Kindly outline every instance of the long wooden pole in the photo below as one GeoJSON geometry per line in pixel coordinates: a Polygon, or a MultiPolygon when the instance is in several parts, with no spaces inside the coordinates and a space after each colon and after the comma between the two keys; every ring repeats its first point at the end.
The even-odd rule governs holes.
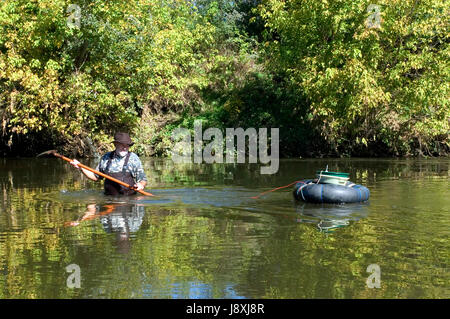
{"type": "MultiPolygon", "coordinates": [[[[152,194],[144,191],[135,189],[135,187],[121,181],[110,176],[95,170],[83,164],[79,163],[77,165],[100,176],[104,177],[123,186],[134,190],[144,195],[149,196],[156,196],[152,194]]],[[[51,154],[64,160],[70,162],[74,161],[73,160],[57,153],[58,152],[49,152],[49,154],[51,154]]]]}

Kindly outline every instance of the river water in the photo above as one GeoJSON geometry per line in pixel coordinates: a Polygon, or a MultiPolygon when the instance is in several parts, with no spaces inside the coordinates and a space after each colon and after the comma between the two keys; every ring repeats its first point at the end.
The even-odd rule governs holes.
{"type": "MultiPolygon", "coordinates": [[[[0,298],[309,298],[449,298],[450,159],[315,159],[281,160],[278,174],[261,176],[259,164],[174,164],[170,160],[142,158],[149,181],[148,189],[157,197],[134,196],[129,198],[104,196],[101,183],[89,181],[67,163],[56,158],[0,159],[0,298]],[[338,205],[304,204],[293,201],[292,186],[268,193],[256,199],[251,197],[304,178],[313,178],[315,171],[327,166],[332,171],[349,172],[353,182],[367,186],[371,192],[369,203],[338,205]]],[[[96,159],[83,161],[87,166],[96,167],[96,159]]]]}

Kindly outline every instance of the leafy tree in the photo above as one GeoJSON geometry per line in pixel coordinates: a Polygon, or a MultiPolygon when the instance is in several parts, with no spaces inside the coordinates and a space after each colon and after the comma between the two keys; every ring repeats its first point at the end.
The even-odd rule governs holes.
{"type": "Polygon", "coordinates": [[[449,113],[448,92],[449,69],[448,24],[444,21],[449,11],[449,3],[441,1],[379,1],[375,7],[368,1],[288,1],[270,0],[259,6],[259,11],[272,35],[266,43],[266,56],[271,69],[284,72],[286,79],[298,88],[299,92],[305,95],[309,104],[309,118],[318,135],[323,137],[336,154],[358,152],[382,144],[386,150],[398,155],[415,153],[418,146],[418,152],[439,153],[439,147],[449,147],[449,113]],[[437,150],[426,149],[426,145],[434,146],[437,150]]]}
{"type": "Polygon", "coordinates": [[[69,151],[87,136],[91,136],[95,143],[101,147],[111,133],[120,128],[131,130],[135,128],[144,109],[151,108],[157,112],[161,110],[179,110],[188,104],[187,97],[192,89],[206,85],[202,68],[206,62],[213,38],[214,27],[205,21],[189,3],[180,0],[168,1],[79,1],[76,5],[60,0],[36,1],[8,0],[2,5],[0,13],[0,99],[3,140],[11,147],[18,137],[41,136],[50,136],[54,142],[59,140],[69,151]]]}
{"type": "Polygon", "coordinates": [[[87,155],[90,149],[105,150],[110,147],[109,136],[120,128],[134,133],[142,154],[164,154],[171,145],[170,131],[177,126],[190,126],[196,118],[205,119],[204,127],[212,126],[223,128],[232,126],[279,127],[283,155],[316,155],[442,154],[449,150],[448,57],[448,3],[441,1],[383,1],[373,6],[368,0],[348,1],[313,1],[247,0],[238,2],[219,0],[176,0],[90,1],[46,0],[42,1],[4,0],[0,9],[0,120],[2,126],[0,152],[29,154],[52,145],[68,152],[87,155]]]}

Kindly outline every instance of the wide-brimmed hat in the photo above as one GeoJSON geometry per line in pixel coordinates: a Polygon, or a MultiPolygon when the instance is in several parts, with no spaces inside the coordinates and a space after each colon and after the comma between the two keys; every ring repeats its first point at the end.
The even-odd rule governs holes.
{"type": "Polygon", "coordinates": [[[134,143],[131,139],[128,133],[121,132],[117,132],[114,136],[114,140],[113,143],[116,142],[129,145],[130,146],[132,146],[134,143]]]}

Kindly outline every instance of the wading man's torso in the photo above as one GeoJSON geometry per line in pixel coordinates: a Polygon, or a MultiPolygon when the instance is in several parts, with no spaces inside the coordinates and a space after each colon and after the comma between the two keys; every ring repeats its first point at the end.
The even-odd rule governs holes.
{"type": "MultiPolygon", "coordinates": [[[[130,185],[143,181],[147,181],[140,159],[135,153],[129,152],[124,156],[121,156],[114,151],[113,152],[109,152],[103,155],[97,167],[97,170],[130,185]]],[[[112,181],[106,179],[104,183],[105,195],[132,195],[136,193],[135,191],[112,181]]],[[[100,176],[96,175],[99,180],[103,178],[100,176]]]]}

